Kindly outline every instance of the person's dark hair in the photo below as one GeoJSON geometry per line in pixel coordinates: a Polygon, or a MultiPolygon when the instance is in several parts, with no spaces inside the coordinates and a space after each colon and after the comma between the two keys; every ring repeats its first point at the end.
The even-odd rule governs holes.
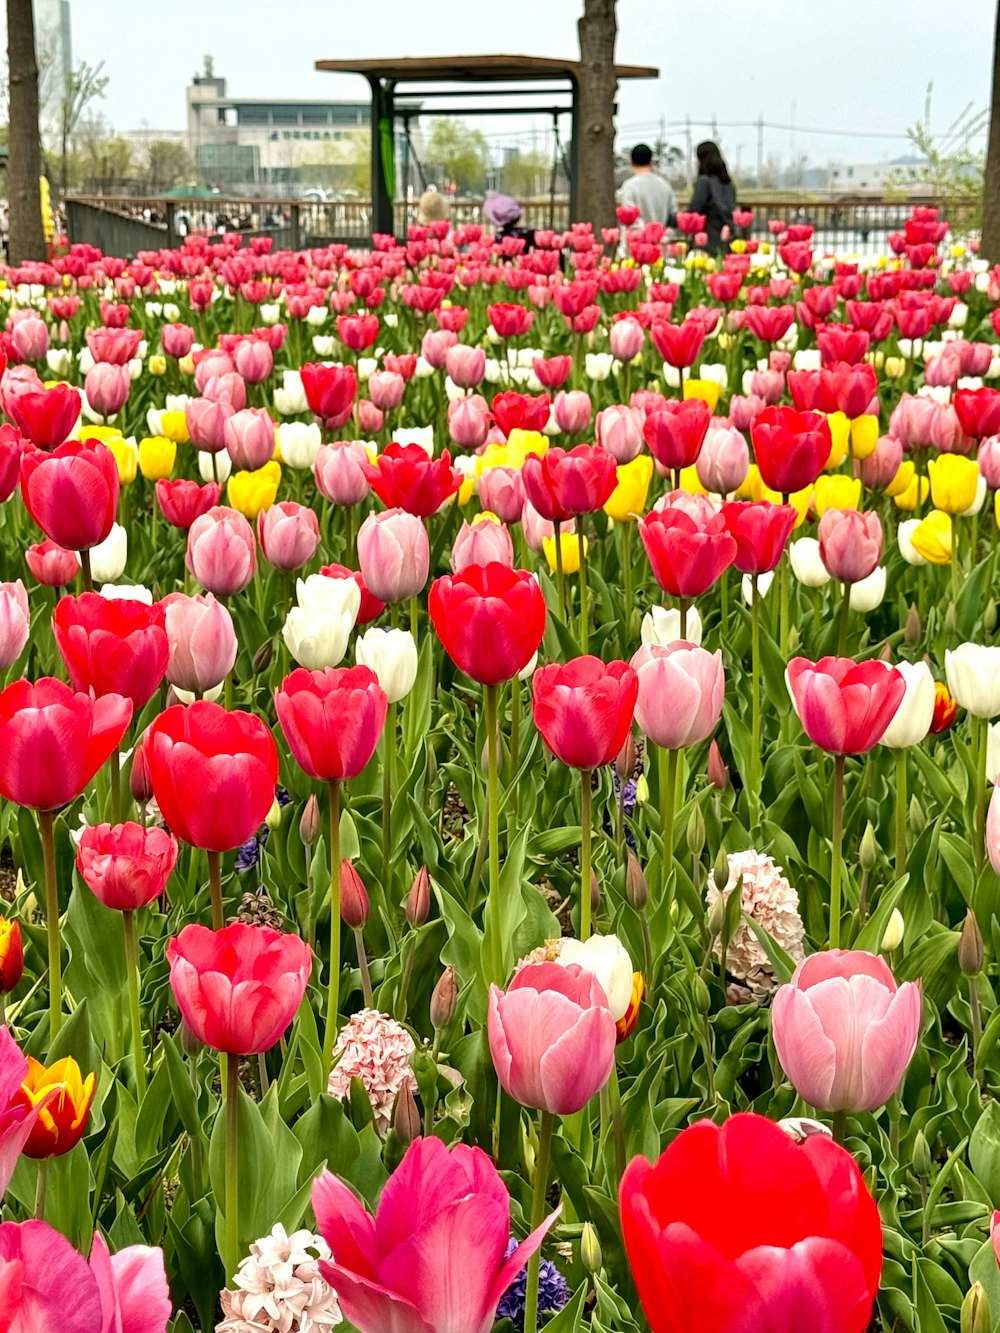
{"type": "Polygon", "coordinates": [[[630,159],[633,166],[638,167],[649,167],[653,159],[653,151],[646,143],[641,143],[634,146],[631,152],[630,159]]]}
{"type": "Polygon", "coordinates": [[[730,176],[725,162],[717,145],[712,141],[705,141],[697,145],[696,154],[699,166],[699,175],[714,176],[724,184],[730,182],[730,176]]]}

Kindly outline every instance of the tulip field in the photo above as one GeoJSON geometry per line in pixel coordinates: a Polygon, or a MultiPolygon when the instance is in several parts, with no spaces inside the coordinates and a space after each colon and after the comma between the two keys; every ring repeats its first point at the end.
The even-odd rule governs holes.
{"type": "Polygon", "coordinates": [[[1000,1328],[1000,704],[1000,276],[934,207],[918,207],[878,258],[823,254],[806,224],[772,224],[770,243],[738,241],[717,261],[698,248],[699,218],[678,241],[619,209],[619,227],[494,241],[479,227],[435,223],[356,251],[338,244],[291,254],[233,234],[123,260],[77,244],[0,275],[0,1323],[3,1333],[533,1333],[864,1333],[989,1333],[1000,1328]]]}

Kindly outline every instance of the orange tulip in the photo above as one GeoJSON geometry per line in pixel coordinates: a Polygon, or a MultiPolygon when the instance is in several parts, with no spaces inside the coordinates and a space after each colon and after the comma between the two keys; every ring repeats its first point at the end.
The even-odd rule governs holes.
{"type": "Polygon", "coordinates": [[[23,1150],[25,1155],[34,1159],[44,1159],[65,1154],[79,1142],[85,1131],[96,1086],[96,1075],[92,1072],[84,1079],[76,1061],[70,1057],[57,1060],[49,1069],[28,1055],[28,1073],[13,1100],[14,1105],[33,1107],[43,1103],[41,1111],[23,1150]]]}
{"type": "Polygon", "coordinates": [[[621,1044],[631,1036],[637,1024],[641,1005],[645,992],[645,983],[642,973],[636,971],[633,975],[632,993],[628,1008],[622,1018],[617,1021],[617,1044],[621,1044]]]}
{"type": "Polygon", "coordinates": [[[19,923],[0,916],[0,994],[12,991],[20,981],[23,971],[23,948],[21,931],[19,923]]]}

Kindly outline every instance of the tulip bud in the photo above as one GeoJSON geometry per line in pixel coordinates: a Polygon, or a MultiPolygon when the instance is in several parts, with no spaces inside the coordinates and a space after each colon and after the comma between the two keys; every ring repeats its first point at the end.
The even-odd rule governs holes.
{"type": "Polygon", "coordinates": [[[694,1003],[697,1012],[706,1016],[711,1010],[711,996],[707,985],[703,977],[699,974],[695,974],[692,990],[694,1003]]]}
{"type": "Polygon", "coordinates": [[[714,900],[708,913],[707,924],[710,939],[713,941],[721,935],[724,924],[726,908],[726,898],[720,894],[714,900]]]}
{"type": "Polygon", "coordinates": [[[633,735],[630,731],[624,744],[615,760],[615,765],[618,776],[622,783],[626,782],[632,774],[635,768],[637,760],[637,749],[633,735]]]}
{"type": "Polygon", "coordinates": [[[182,1015],[180,1025],[180,1040],[183,1053],[189,1058],[194,1058],[204,1053],[207,1049],[196,1035],[182,1015]]]}
{"type": "Polygon", "coordinates": [[[0,993],[10,992],[17,986],[23,974],[23,945],[21,929],[18,921],[0,916],[0,993]]]}
{"type": "Polygon", "coordinates": [[[299,824],[299,835],[304,844],[310,845],[315,841],[319,834],[321,826],[321,817],[317,795],[311,794],[303,809],[299,824]]]}
{"type": "Polygon", "coordinates": [[[252,672],[255,676],[262,674],[268,670],[273,660],[274,654],[274,640],[268,637],[260,646],[255,653],[251,665],[252,672]]]}
{"type": "Polygon", "coordinates": [[[982,1283],[975,1281],[962,1302],[960,1314],[960,1333],[991,1333],[992,1325],[992,1316],[989,1299],[982,1283]]]}
{"type": "Polygon", "coordinates": [[[580,1245],[580,1257],[581,1263],[586,1272],[593,1276],[599,1275],[602,1265],[602,1252],[596,1228],[590,1221],[583,1224],[580,1245]]]}
{"type": "Polygon", "coordinates": [[[891,664],[893,654],[891,644],[885,643],[878,654],[878,659],[888,664],[891,664]]]}
{"type": "Polygon", "coordinates": [[[974,910],[969,909],[962,926],[958,950],[958,960],[961,971],[967,976],[975,977],[982,971],[984,960],[984,942],[974,910]]]}
{"type": "Polygon", "coordinates": [[[449,965],[435,986],[430,1003],[430,1019],[435,1031],[439,1032],[448,1026],[454,1018],[457,1009],[458,993],[457,979],[454,967],[449,965]]]}
{"type": "Polygon", "coordinates": [[[393,1114],[392,1125],[396,1135],[405,1148],[421,1133],[420,1115],[409,1082],[405,1080],[396,1098],[393,1114]]]}
{"type": "Polygon", "coordinates": [[[276,798],[272,804],[265,818],[265,822],[267,826],[271,831],[275,831],[280,828],[282,817],[282,808],[276,798]]]}
{"type": "Polygon", "coordinates": [[[637,780],[635,797],[637,805],[644,805],[648,803],[649,799],[649,787],[647,779],[643,772],[637,780]]]}
{"type": "Polygon", "coordinates": [[[789,654],[795,654],[800,642],[800,635],[797,625],[793,624],[789,627],[788,636],[789,654]]]}
{"type": "Polygon", "coordinates": [[[686,836],[687,846],[692,857],[699,858],[705,845],[706,833],[704,818],[699,805],[695,804],[693,808],[687,824],[686,836]]]}
{"type": "Polygon", "coordinates": [[[918,836],[926,826],[927,820],[922,806],[916,796],[912,796],[909,804],[908,821],[914,836],[918,836]]]}
{"type": "Polygon", "coordinates": [[[489,745],[488,741],[484,743],[480,756],[480,771],[484,778],[488,777],[489,769],[489,745]]]}
{"type": "Polygon", "coordinates": [[[151,800],[153,795],[146,750],[144,741],[140,741],[134,748],[130,773],[130,792],[133,799],[139,806],[145,806],[151,800]]]}
{"type": "Polygon", "coordinates": [[[626,898],[630,905],[637,911],[645,910],[649,897],[647,881],[639,861],[633,852],[629,851],[627,855],[626,870],[626,898]]]}
{"type": "Polygon", "coordinates": [[[911,1160],[911,1166],[915,1175],[921,1180],[926,1180],[930,1178],[932,1163],[928,1141],[922,1130],[918,1130],[914,1138],[911,1160]]]}
{"type": "Polygon", "coordinates": [[[994,598],[990,598],[986,605],[983,615],[983,622],[984,630],[987,635],[991,635],[996,627],[997,621],[997,604],[994,598]]]}
{"type": "Polygon", "coordinates": [[[954,636],[957,631],[957,612],[953,599],[948,605],[944,620],[944,626],[946,633],[950,636],[954,636]]]}
{"type": "Polygon", "coordinates": [[[912,647],[919,643],[922,635],[922,626],[918,606],[914,603],[910,605],[905,624],[904,635],[905,642],[912,647]]]}
{"type": "Polygon", "coordinates": [[[430,909],[430,892],[428,871],[426,866],[421,866],[413,881],[406,900],[405,909],[406,919],[411,928],[415,928],[424,924],[428,920],[430,909]]]}
{"type": "Polygon", "coordinates": [[[341,917],[344,923],[353,930],[361,930],[369,920],[370,906],[367,890],[353,864],[345,858],[341,863],[340,871],[341,917]]]}
{"type": "Polygon", "coordinates": [[[713,869],[713,880],[718,891],[722,893],[728,884],[730,876],[730,869],[729,858],[723,846],[719,848],[713,869]]]}
{"type": "Polygon", "coordinates": [[[891,914],[882,938],[881,947],[882,952],[890,953],[899,948],[903,942],[905,927],[904,918],[898,908],[894,908],[891,914]]]}
{"type": "Polygon", "coordinates": [[[877,862],[878,848],[872,823],[868,821],[861,841],[859,853],[859,861],[863,871],[872,872],[877,862]]]}
{"type": "Polygon", "coordinates": [[[710,745],[707,766],[707,774],[710,784],[718,790],[723,791],[727,788],[729,781],[729,771],[722,758],[717,742],[713,740],[710,745]]]}

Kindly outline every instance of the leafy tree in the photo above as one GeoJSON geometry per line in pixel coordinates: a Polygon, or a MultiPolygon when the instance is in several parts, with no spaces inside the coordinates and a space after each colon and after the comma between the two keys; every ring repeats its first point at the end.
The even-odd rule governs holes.
{"type": "Polygon", "coordinates": [[[63,192],[67,189],[69,157],[72,139],[84,113],[92,101],[103,96],[109,80],[103,73],[104,61],[92,67],[86,61],[81,61],[77,68],[68,74],[60,108],[60,184],[63,192]]]}
{"type": "Polygon", "coordinates": [[[485,182],[488,156],[488,146],[485,135],[462,122],[453,119],[437,118],[432,123],[427,148],[428,165],[443,170],[448,181],[454,182],[461,192],[470,193],[482,190],[485,182]]]}
{"type": "Polygon", "coordinates": [[[504,164],[501,175],[504,190],[520,199],[533,197],[547,193],[550,187],[552,165],[550,159],[541,152],[534,151],[526,153],[519,153],[504,164]]]}
{"type": "Polygon", "coordinates": [[[169,188],[181,181],[190,180],[195,173],[190,155],[182,144],[168,140],[153,140],[148,144],[146,152],[147,164],[145,175],[150,186],[169,188]]]}

